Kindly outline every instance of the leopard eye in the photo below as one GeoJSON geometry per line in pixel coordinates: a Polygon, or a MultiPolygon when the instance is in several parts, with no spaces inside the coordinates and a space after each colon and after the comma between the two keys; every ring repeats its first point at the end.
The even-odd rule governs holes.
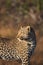
{"type": "Polygon", "coordinates": [[[23,37],[19,38],[22,40],[23,40],[23,37]]]}

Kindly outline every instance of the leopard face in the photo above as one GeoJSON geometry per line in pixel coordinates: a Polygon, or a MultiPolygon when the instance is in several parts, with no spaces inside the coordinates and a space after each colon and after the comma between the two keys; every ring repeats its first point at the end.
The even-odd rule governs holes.
{"type": "Polygon", "coordinates": [[[22,39],[22,38],[26,38],[30,35],[28,35],[30,32],[30,26],[26,26],[28,27],[21,27],[19,31],[18,30],[17,38],[22,39]]]}
{"type": "Polygon", "coordinates": [[[18,32],[17,36],[18,40],[22,40],[29,41],[36,41],[36,39],[35,32],[31,26],[27,26],[25,27],[21,27],[19,31],[18,32]]]}

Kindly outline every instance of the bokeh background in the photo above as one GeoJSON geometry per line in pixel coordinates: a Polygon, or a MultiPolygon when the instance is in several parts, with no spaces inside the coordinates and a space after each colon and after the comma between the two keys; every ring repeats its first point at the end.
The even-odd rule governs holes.
{"type": "MultiPolygon", "coordinates": [[[[31,25],[35,31],[36,35],[37,45],[34,53],[31,57],[31,65],[43,65],[43,0],[0,0],[0,37],[6,38],[10,38],[14,39],[16,37],[18,30],[21,26],[24,26],[31,25]]],[[[0,65],[20,65],[22,64],[16,61],[5,61],[0,59],[0,65]]]]}

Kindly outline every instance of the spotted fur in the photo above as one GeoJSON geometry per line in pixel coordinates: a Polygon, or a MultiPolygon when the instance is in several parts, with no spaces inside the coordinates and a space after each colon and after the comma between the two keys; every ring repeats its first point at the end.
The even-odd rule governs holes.
{"type": "Polygon", "coordinates": [[[4,60],[14,60],[12,59],[17,60],[21,59],[22,63],[22,65],[30,65],[30,58],[36,46],[36,38],[34,30],[29,26],[25,26],[27,27],[20,28],[20,30],[19,30],[17,35],[14,41],[14,38],[13,40],[5,38],[0,38],[0,58],[2,58],[4,60]]]}

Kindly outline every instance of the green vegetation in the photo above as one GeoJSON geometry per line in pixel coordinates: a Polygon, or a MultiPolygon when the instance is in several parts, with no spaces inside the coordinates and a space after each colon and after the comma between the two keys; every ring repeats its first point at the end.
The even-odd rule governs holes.
{"type": "MultiPolygon", "coordinates": [[[[26,12],[24,10],[28,11],[29,9],[29,4],[32,3],[35,5],[36,5],[36,7],[38,11],[43,9],[43,0],[26,0],[20,1],[22,0],[17,0],[14,2],[16,10],[19,11],[21,6],[23,12],[26,12]]],[[[12,0],[6,0],[6,4],[5,2],[6,6],[6,8],[11,8],[12,1],[11,3],[12,0]]]]}
{"type": "Polygon", "coordinates": [[[11,6],[11,0],[6,0],[5,5],[6,3],[6,8],[10,8],[11,6]]]}

